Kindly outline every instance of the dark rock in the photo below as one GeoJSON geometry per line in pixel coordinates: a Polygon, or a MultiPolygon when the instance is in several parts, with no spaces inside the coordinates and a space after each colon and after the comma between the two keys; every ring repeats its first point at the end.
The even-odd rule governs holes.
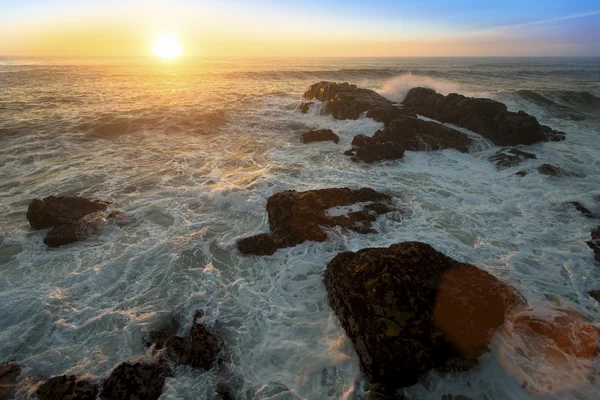
{"type": "Polygon", "coordinates": [[[197,311],[194,317],[194,321],[191,328],[188,336],[184,337],[177,336],[169,329],[151,332],[145,343],[149,346],[155,344],[155,353],[160,350],[164,350],[163,354],[170,360],[180,364],[188,365],[197,368],[209,370],[216,361],[220,352],[220,348],[219,343],[215,336],[208,331],[209,330],[197,320],[203,316],[201,311],[197,311]]]}
{"type": "Polygon", "coordinates": [[[508,310],[522,303],[523,299],[514,289],[477,267],[458,262],[438,252],[426,243],[408,242],[385,248],[368,248],[355,253],[349,252],[340,253],[328,265],[324,275],[324,280],[331,305],[359,355],[360,363],[368,382],[382,387],[381,393],[395,393],[397,389],[415,384],[420,375],[434,369],[443,371],[467,369],[476,364],[477,358],[487,351],[494,332],[503,324],[508,310]]]}
{"type": "Polygon", "coordinates": [[[543,164],[537,168],[539,173],[544,175],[556,177],[578,177],[580,178],[585,176],[578,173],[567,171],[559,167],[554,166],[550,164],[543,164]]]}
{"type": "Polygon", "coordinates": [[[291,247],[306,241],[324,242],[328,237],[323,228],[338,226],[359,232],[371,232],[371,222],[376,221],[377,215],[392,210],[389,204],[391,197],[367,188],[356,190],[345,188],[312,190],[304,192],[286,191],[274,195],[269,198],[267,204],[267,210],[271,234],[262,234],[243,239],[237,242],[239,252],[243,254],[270,255],[280,248],[291,247]],[[325,212],[331,208],[339,206],[348,206],[367,202],[378,203],[384,203],[388,207],[370,205],[368,209],[364,207],[357,212],[351,212],[346,215],[329,215],[325,212]]]}
{"type": "Polygon", "coordinates": [[[335,134],[332,130],[328,129],[323,130],[312,130],[303,134],[300,138],[301,143],[308,143],[318,141],[331,141],[337,144],[339,141],[339,136],[335,134]]]}
{"type": "Polygon", "coordinates": [[[478,133],[499,146],[505,146],[528,145],[549,140],[561,140],[561,134],[547,127],[542,127],[535,118],[521,111],[516,113],[508,111],[505,105],[494,100],[479,98],[470,98],[454,93],[445,96],[437,93],[431,89],[419,87],[410,90],[403,103],[405,107],[414,108],[418,114],[444,122],[451,123],[478,133]]]}
{"type": "Polygon", "coordinates": [[[504,148],[499,151],[490,157],[489,161],[495,164],[498,169],[503,169],[519,165],[526,160],[531,159],[537,159],[536,155],[531,153],[526,152],[513,148],[512,149],[504,148]]]}
{"type": "Polygon", "coordinates": [[[523,170],[523,171],[516,172],[515,175],[522,177],[526,176],[528,175],[528,171],[523,170]]]}
{"type": "Polygon", "coordinates": [[[305,114],[309,112],[310,106],[314,104],[314,102],[303,102],[300,106],[300,108],[301,112],[305,114]]]}
{"type": "Polygon", "coordinates": [[[166,378],[170,372],[165,364],[157,362],[150,363],[134,362],[126,362],[121,364],[114,369],[109,377],[104,383],[100,398],[104,400],[156,400],[161,396],[166,378]]]}
{"type": "Polygon", "coordinates": [[[576,201],[567,203],[575,207],[576,210],[585,215],[592,215],[592,212],[580,203],[576,201]]]}
{"type": "Polygon", "coordinates": [[[380,108],[373,110],[368,111],[365,117],[371,118],[378,122],[384,123],[386,127],[390,125],[394,120],[403,116],[408,116],[413,118],[417,118],[416,112],[412,109],[402,107],[398,107],[394,106],[389,108],[380,108]]]}
{"type": "Polygon", "coordinates": [[[21,373],[21,369],[16,362],[7,362],[9,363],[0,364],[0,399],[12,399],[17,391],[17,379],[21,373]]]}
{"type": "Polygon", "coordinates": [[[551,142],[564,141],[566,136],[566,133],[560,131],[556,131],[552,129],[552,128],[548,126],[542,125],[541,128],[547,142],[551,142]]]}
{"type": "Polygon", "coordinates": [[[594,291],[590,291],[588,294],[597,301],[600,302],[600,290],[596,290],[594,291]]]}
{"type": "Polygon", "coordinates": [[[407,116],[401,116],[390,123],[388,127],[375,133],[372,138],[364,135],[359,135],[354,138],[352,144],[353,148],[345,154],[352,155],[354,159],[370,163],[378,161],[402,158],[405,150],[420,151],[431,151],[451,148],[467,153],[472,140],[466,134],[437,123],[407,116]]]}
{"type": "Polygon", "coordinates": [[[235,396],[231,393],[230,389],[224,385],[220,384],[217,388],[216,392],[218,396],[219,396],[221,400],[234,400],[235,396]]]}
{"type": "Polygon", "coordinates": [[[71,196],[69,197],[63,197],[49,196],[42,200],[34,199],[29,205],[27,214],[27,218],[30,224],[33,229],[41,229],[59,226],[75,224],[86,215],[101,211],[105,211],[110,203],[98,200],[89,200],[84,198],[71,196]]]}
{"type": "Polygon", "coordinates": [[[591,240],[587,242],[588,246],[593,250],[596,261],[600,262],[600,226],[597,226],[591,233],[591,240]]]}
{"type": "Polygon", "coordinates": [[[394,103],[371,90],[359,88],[355,85],[351,85],[347,83],[335,83],[322,81],[311,86],[304,94],[305,99],[310,100],[314,99],[324,102],[323,113],[330,114],[336,119],[343,120],[347,119],[356,120],[364,113],[368,111],[379,110],[386,110],[394,107],[394,103]]]}
{"type": "Polygon", "coordinates": [[[62,375],[53,378],[46,382],[37,389],[36,393],[39,399],[40,400],[96,400],[98,393],[98,389],[87,381],[79,380],[73,375],[68,376],[62,375]]]}

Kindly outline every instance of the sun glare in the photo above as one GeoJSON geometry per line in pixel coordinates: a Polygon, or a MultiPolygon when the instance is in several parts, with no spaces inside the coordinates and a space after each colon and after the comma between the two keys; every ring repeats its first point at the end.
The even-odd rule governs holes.
{"type": "Polygon", "coordinates": [[[171,36],[161,36],[154,42],[153,49],[153,53],[159,57],[168,58],[172,58],[180,56],[184,53],[181,46],[175,38],[171,36]]]}

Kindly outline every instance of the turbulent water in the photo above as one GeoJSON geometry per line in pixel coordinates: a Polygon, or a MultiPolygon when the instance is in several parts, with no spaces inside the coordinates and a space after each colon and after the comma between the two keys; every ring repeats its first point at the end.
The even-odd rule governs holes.
{"type": "MultiPolygon", "coordinates": [[[[515,286],[538,311],[557,304],[575,310],[595,322],[600,321],[600,305],[586,293],[600,287],[600,269],[586,243],[596,223],[564,203],[578,200],[596,213],[600,208],[600,59],[246,59],[192,60],[164,63],[147,60],[88,60],[0,59],[0,362],[18,359],[25,375],[78,374],[98,383],[120,362],[145,353],[144,334],[177,319],[184,334],[196,309],[205,310],[204,323],[225,342],[226,363],[207,373],[180,366],[167,381],[162,399],[211,399],[218,384],[225,381],[240,399],[362,399],[366,390],[355,352],[328,303],[321,275],[328,262],[341,251],[384,246],[408,240],[424,241],[457,260],[472,263],[515,286]],[[319,80],[345,81],[376,90],[392,100],[401,101],[411,86],[429,86],[443,93],[457,92],[500,100],[514,111],[525,110],[543,123],[567,133],[567,141],[528,146],[539,158],[500,172],[486,159],[499,149],[484,141],[468,155],[452,150],[433,152],[407,152],[403,160],[369,165],[355,163],[343,155],[355,134],[372,134],[383,126],[373,120],[341,121],[314,112],[305,116],[299,110],[302,92],[319,80]],[[392,195],[407,213],[382,215],[375,224],[376,235],[332,229],[326,243],[305,243],[267,257],[242,257],[236,252],[235,240],[268,230],[265,207],[268,196],[286,189],[302,190],[344,186],[352,188],[369,187],[392,195]],[[31,199],[52,195],[77,195],[108,200],[136,220],[122,227],[108,223],[95,238],[58,249],[48,249],[43,245],[44,231],[31,231],[24,214],[31,199]],[[514,173],[547,162],[586,176],[582,178],[551,178],[535,173],[520,178],[514,173]],[[300,144],[299,135],[314,128],[330,128],[340,136],[340,143],[300,144]]],[[[559,372],[527,353],[525,344],[517,340],[494,346],[473,371],[449,375],[433,373],[403,393],[413,399],[440,399],[445,393],[489,400],[532,398],[524,387],[540,387],[544,399],[593,399],[600,390],[598,362],[584,366],[566,354],[559,372]],[[550,382],[540,382],[539,371],[547,371],[550,382]]]]}

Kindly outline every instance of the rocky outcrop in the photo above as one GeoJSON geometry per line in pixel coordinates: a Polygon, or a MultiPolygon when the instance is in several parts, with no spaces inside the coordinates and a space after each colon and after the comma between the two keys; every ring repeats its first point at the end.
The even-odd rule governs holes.
{"type": "Polygon", "coordinates": [[[600,303],[600,290],[596,290],[588,292],[589,296],[591,297],[600,303]]]}
{"type": "Polygon", "coordinates": [[[487,352],[490,341],[495,332],[504,322],[507,311],[523,302],[522,297],[512,288],[486,272],[472,265],[460,263],[438,252],[426,243],[408,242],[384,248],[368,248],[355,253],[349,252],[340,253],[328,265],[324,275],[324,280],[331,305],[359,355],[360,363],[368,382],[382,388],[381,393],[393,393],[399,388],[415,384],[420,375],[434,369],[445,371],[472,367],[483,353],[487,352]]]}
{"type": "Polygon", "coordinates": [[[489,161],[495,164],[498,169],[504,169],[519,165],[525,161],[529,159],[537,159],[536,155],[531,153],[526,152],[513,148],[503,148],[489,158],[489,161]]]}
{"type": "MultiPolygon", "coordinates": [[[[106,212],[109,202],[98,200],[89,200],[84,198],[72,196],[63,197],[50,196],[41,200],[36,198],[28,205],[27,218],[32,229],[40,229],[51,228],[43,242],[49,247],[57,247],[73,243],[87,238],[98,230],[96,215],[106,212]]],[[[106,216],[102,215],[100,219],[111,218],[122,219],[122,213],[112,212],[106,216]]]]}
{"type": "Polygon", "coordinates": [[[62,375],[53,378],[41,385],[36,391],[39,400],[96,400],[98,393],[98,389],[87,381],[79,380],[73,375],[68,376],[62,375]]]}
{"type": "Polygon", "coordinates": [[[204,314],[199,310],[195,314],[193,323],[188,336],[184,337],[177,336],[170,330],[155,331],[150,333],[147,341],[147,345],[154,345],[155,354],[159,351],[169,360],[179,364],[188,365],[192,367],[207,370],[216,362],[220,352],[220,347],[217,338],[207,330],[205,326],[198,321],[204,314]]]}
{"type": "Polygon", "coordinates": [[[453,148],[462,152],[467,152],[472,141],[466,134],[437,123],[407,116],[400,116],[389,124],[385,129],[378,131],[371,137],[360,135],[354,138],[352,144],[352,149],[344,154],[352,156],[355,161],[360,161],[371,163],[378,161],[402,158],[405,150],[416,151],[429,151],[453,148]]]}
{"type": "MultiPolygon", "coordinates": [[[[348,119],[355,120],[359,118],[362,114],[369,111],[374,112],[379,112],[382,110],[389,110],[394,107],[394,103],[373,91],[365,89],[346,83],[338,83],[321,81],[311,86],[304,94],[304,99],[309,100],[316,100],[324,102],[323,112],[327,114],[331,114],[335,119],[344,120],[348,119]]],[[[300,107],[303,109],[308,108],[300,107]]]]}
{"type": "Polygon", "coordinates": [[[600,226],[597,226],[591,233],[591,240],[587,242],[588,246],[593,250],[596,261],[600,262],[600,226]]]}
{"type": "Polygon", "coordinates": [[[170,372],[167,366],[161,363],[155,361],[146,363],[129,361],[121,364],[116,367],[104,383],[100,398],[104,400],[156,400],[161,396],[166,378],[170,372]]]}
{"type": "Polygon", "coordinates": [[[391,197],[367,188],[356,190],[345,188],[333,188],[301,192],[293,191],[285,191],[271,196],[267,202],[267,211],[271,233],[258,235],[243,239],[237,242],[238,250],[243,254],[266,255],[272,255],[277,249],[294,246],[307,241],[323,242],[328,238],[323,228],[338,226],[362,233],[372,233],[371,223],[376,220],[377,216],[392,210],[390,202],[391,197]],[[348,207],[340,213],[329,212],[336,207],[348,207]]]}
{"type": "Polygon", "coordinates": [[[536,169],[540,174],[555,177],[576,177],[580,178],[585,176],[578,173],[567,171],[559,167],[554,166],[550,164],[543,164],[536,169]]]}
{"type": "Polygon", "coordinates": [[[508,111],[506,105],[496,101],[488,99],[467,97],[454,93],[445,96],[437,93],[431,89],[419,87],[410,90],[403,103],[405,107],[415,109],[418,114],[444,122],[459,126],[480,134],[499,146],[506,146],[527,145],[550,140],[564,140],[564,134],[553,130],[549,127],[540,125],[536,118],[521,111],[516,113],[508,111]]]}
{"type": "Polygon", "coordinates": [[[12,399],[17,391],[17,379],[21,373],[21,369],[16,362],[7,362],[9,363],[0,364],[0,399],[12,399]]]}
{"type": "Polygon", "coordinates": [[[339,141],[339,136],[335,134],[332,130],[328,129],[322,130],[312,130],[303,134],[300,138],[300,141],[305,144],[318,141],[331,141],[337,144],[339,141]]]}

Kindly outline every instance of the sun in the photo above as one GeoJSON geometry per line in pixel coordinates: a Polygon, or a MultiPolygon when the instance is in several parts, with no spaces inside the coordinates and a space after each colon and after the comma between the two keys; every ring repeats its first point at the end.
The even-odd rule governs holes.
{"type": "Polygon", "coordinates": [[[182,55],[183,51],[181,46],[177,40],[172,36],[168,36],[164,35],[157,38],[153,45],[153,53],[160,57],[171,59],[182,55]]]}

